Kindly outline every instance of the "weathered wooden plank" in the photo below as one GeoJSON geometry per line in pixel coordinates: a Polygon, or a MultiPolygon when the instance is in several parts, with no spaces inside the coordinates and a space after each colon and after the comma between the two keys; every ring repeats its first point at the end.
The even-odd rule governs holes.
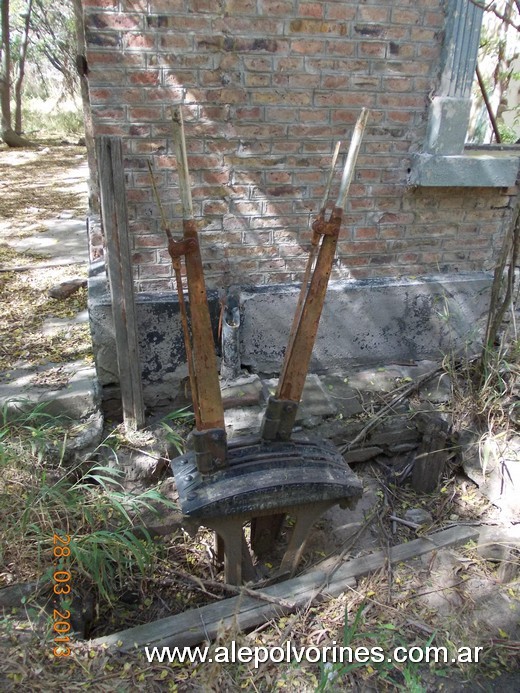
{"type": "MultiPolygon", "coordinates": [[[[207,639],[214,639],[222,627],[231,626],[245,631],[269,620],[296,610],[308,603],[309,599],[339,596],[347,587],[355,585],[357,579],[384,566],[388,556],[387,551],[379,551],[367,556],[346,561],[332,574],[323,570],[315,571],[263,589],[263,593],[292,602],[292,609],[258,600],[248,596],[242,595],[129,629],[93,640],[90,644],[94,646],[102,645],[111,649],[126,652],[145,645],[152,646],[193,646],[207,639]]],[[[393,547],[388,557],[392,564],[402,562],[440,548],[462,544],[478,536],[478,527],[454,527],[435,534],[393,547]]]]}
{"type": "Polygon", "coordinates": [[[107,268],[112,306],[120,387],[124,422],[127,427],[133,429],[142,427],[145,421],[140,364],[131,252],[128,235],[128,225],[122,147],[120,138],[102,136],[96,142],[100,182],[101,207],[106,243],[107,268]]]}
{"type": "Polygon", "coordinates": [[[430,493],[437,489],[447,462],[450,452],[447,442],[449,427],[448,423],[441,418],[434,418],[425,416],[423,426],[423,439],[415,458],[412,475],[412,486],[418,493],[430,493]]]}

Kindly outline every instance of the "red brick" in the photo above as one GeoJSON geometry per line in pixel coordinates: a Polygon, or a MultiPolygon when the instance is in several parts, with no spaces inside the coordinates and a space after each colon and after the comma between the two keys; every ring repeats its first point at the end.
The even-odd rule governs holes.
{"type": "Polygon", "coordinates": [[[156,13],[162,13],[166,14],[170,13],[176,15],[184,11],[185,9],[185,0],[147,0],[150,8],[149,10],[151,14],[156,13]]]}
{"type": "Polygon", "coordinates": [[[324,10],[324,3],[320,2],[304,2],[300,1],[299,6],[299,15],[303,17],[310,17],[319,19],[323,18],[324,10]]]}
{"type": "Polygon", "coordinates": [[[332,3],[328,2],[326,6],[325,18],[329,20],[342,20],[348,22],[350,22],[354,20],[356,13],[356,9],[355,5],[345,2],[332,3]]]}
{"type": "Polygon", "coordinates": [[[293,0],[259,0],[259,9],[264,15],[271,16],[279,15],[280,16],[291,15],[293,11],[293,0]]]}
{"type": "Polygon", "coordinates": [[[129,74],[129,80],[131,84],[142,85],[158,85],[160,80],[159,72],[155,71],[136,71],[129,74]]]}
{"type": "Polygon", "coordinates": [[[128,33],[123,36],[123,44],[124,48],[129,49],[149,49],[147,50],[154,48],[156,40],[155,34],[128,33]]]}
{"type": "Polygon", "coordinates": [[[106,13],[94,14],[90,14],[88,17],[89,26],[102,30],[104,29],[123,30],[134,30],[142,28],[142,17],[136,14],[110,13],[104,12],[106,13]]]}
{"type": "Polygon", "coordinates": [[[83,0],[83,6],[86,8],[114,9],[119,6],[119,0],[83,0]]]}
{"type": "Polygon", "coordinates": [[[132,122],[136,121],[151,120],[161,120],[161,109],[159,108],[141,107],[143,108],[128,108],[129,117],[132,122]]]}
{"type": "Polygon", "coordinates": [[[369,6],[358,4],[357,13],[357,19],[362,22],[389,23],[390,13],[390,9],[387,7],[383,7],[369,6]]]}

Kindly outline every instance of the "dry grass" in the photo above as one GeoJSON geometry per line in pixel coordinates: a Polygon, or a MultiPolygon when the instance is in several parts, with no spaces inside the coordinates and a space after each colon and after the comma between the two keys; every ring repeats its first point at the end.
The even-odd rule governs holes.
{"type": "Polygon", "coordinates": [[[86,277],[87,267],[80,265],[53,268],[43,267],[47,259],[30,251],[20,252],[8,244],[21,238],[30,238],[47,229],[46,223],[63,214],[82,218],[86,215],[85,156],[84,147],[58,146],[16,151],[0,146],[0,268],[7,271],[0,272],[0,371],[8,371],[20,365],[33,366],[46,362],[65,363],[82,358],[91,359],[91,346],[88,326],[84,324],[68,326],[51,334],[42,334],[42,325],[47,318],[71,318],[86,308],[86,291],[82,290],[65,300],[53,300],[46,292],[55,284],[72,277],[86,277]],[[28,267],[26,271],[13,271],[19,266],[28,267]]]}

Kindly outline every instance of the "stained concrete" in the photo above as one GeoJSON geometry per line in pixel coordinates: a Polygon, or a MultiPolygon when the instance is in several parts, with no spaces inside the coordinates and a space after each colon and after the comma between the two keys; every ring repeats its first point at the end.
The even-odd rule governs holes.
{"type": "Polygon", "coordinates": [[[499,151],[487,153],[469,151],[462,154],[446,156],[441,156],[425,153],[415,155],[409,177],[409,184],[427,187],[509,187],[515,184],[518,173],[520,159],[516,153],[499,151]]]}
{"type": "Polygon", "coordinates": [[[16,414],[20,410],[27,410],[38,404],[47,403],[45,411],[55,416],[64,415],[79,421],[97,412],[100,406],[100,391],[96,376],[95,368],[80,361],[64,364],[47,363],[37,367],[21,367],[10,371],[8,378],[4,377],[0,381],[0,403],[8,413],[16,414]]]}
{"type": "MultiPolygon", "coordinates": [[[[479,343],[479,334],[487,314],[491,276],[483,273],[468,275],[446,275],[412,279],[353,281],[330,283],[310,366],[312,372],[342,371],[379,364],[442,358],[444,354],[472,348],[479,343]]],[[[297,288],[268,287],[264,290],[243,291],[241,295],[243,316],[241,336],[242,352],[242,364],[258,372],[278,372],[287,341],[290,325],[288,317],[294,315],[298,294],[297,288]]]]}
{"type": "MultiPolygon", "coordinates": [[[[310,365],[309,372],[320,374],[352,371],[381,364],[440,360],[446,353],[469,352],[478,348],[488,309],[491,275],[483,272],[466,275],[446,275],[421,278],[334,282],[330,284],[310,365]]],[[[136,294],[136,302],[144,396],[147,406],[152,407],[175,402],[187,376],[186,359],[177,296],[174,292],[136,294]]],[[[298,296],[298,286],[268,286],[240,290],[241,325],[240,330],[240,368],[253,373],[277,375],[280,371],[298,296]]],[[[103,388],[117,397],[118,375],[110,300],[103,265],[93,266],[89,283],[89,310],[98,377],[103,388]]],[[[208,293],[215,340],[217,339],[219,304],[217,294],[208,293]]]]}

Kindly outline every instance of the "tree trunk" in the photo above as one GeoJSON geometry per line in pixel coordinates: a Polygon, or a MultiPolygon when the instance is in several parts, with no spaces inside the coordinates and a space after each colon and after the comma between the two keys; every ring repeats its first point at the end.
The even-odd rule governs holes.
{"type": "Polygon", "coordinates": [[[24,31],[20,48],[18,75],[14,85],[15,101],[15,132],[20,136],[22,132],[22,89],[25,72],[25,67],[28,43],[29,36],[29,32],[33,0],[28,0],[27,10],[25,18],[24,31]]]}
{"type": "Polygon", "coordinates": [[[76,63],[80,80],[81,93],[83,108],[85,135],[85,141],[87,152],[87,157],[89,172],[89,206],[91,211],[98,214],[100,209],[99,194],[99,188],[94,137],[87,76],[88,72],[88,67],[85,55],[86,53],[86,46],[82,0],[73,0],[76,30],[77,46],[77,54],[76,63]]]}
{"type": "Polygon", "coordinates": [[[11,65],[10,52],[9,9],[9,0],[0,0],[1,37],[0,38],[0,138],[10,147],[21,147],[32,146],[32,143],[16,134],[12,128],[10,101],[10,69],[11,65]]]}

